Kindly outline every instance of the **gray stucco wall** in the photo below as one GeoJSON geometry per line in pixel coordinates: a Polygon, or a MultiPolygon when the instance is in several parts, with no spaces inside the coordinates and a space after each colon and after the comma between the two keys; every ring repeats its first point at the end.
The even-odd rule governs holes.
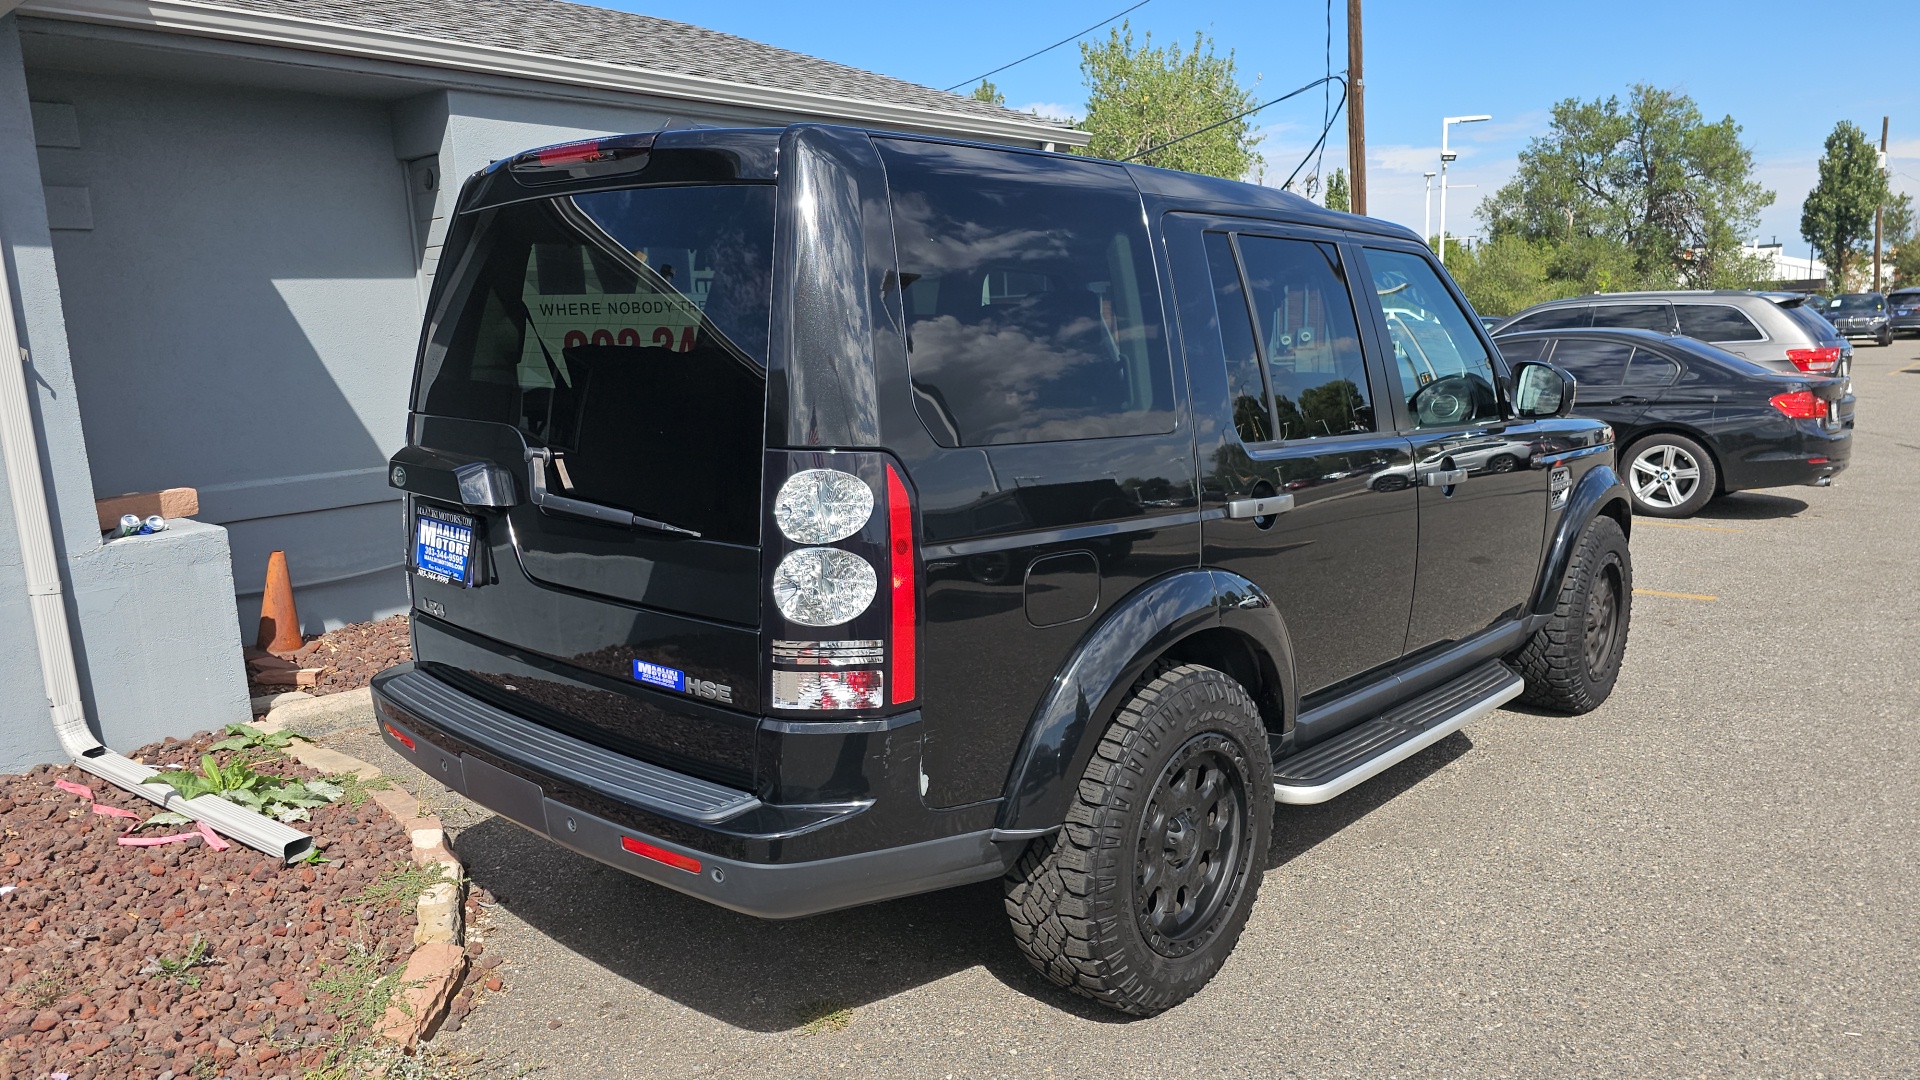
{"type": "MultiPolygon", "coordinates": [[[[77,382],[68,349],[66,301],[60,290],[55,246],[35,155],[36,138],[14,16],[0,17],[0,255],[15,299],[15,324],[32,359],[27,367],[63,578],[86,712],[109,745],[123,751],[161,737],[244,720],[248,714],[224,529],[187,521],[158,536],[101,543],[93,506],[94,492],[77,382]]],[[[0,501],[0,769],[12,771],[62,756],[52,733],[26,595],[10,496],[0,501]]],[[[11,358],[0,358],[0,377],[18,377],[11,358]]],[[[76,212],[72,205],[55,208],[55,214],[76,212]]]]}

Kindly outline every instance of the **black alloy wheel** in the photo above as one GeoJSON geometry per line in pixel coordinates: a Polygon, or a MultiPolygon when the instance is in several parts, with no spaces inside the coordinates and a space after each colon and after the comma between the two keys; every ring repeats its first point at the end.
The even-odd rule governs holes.
{"type": "Polygon", "coordinates": [[[1510,661],[1526,681],[1521,702],[1572,715],[1593,711],[1609,696],[1621,671],[1631,624],[1632,564],[1625,534],[1616,520],[1604,514],[1596,516],[1584,529],[1563,580],[1552,616],[1510,661]]]}
{"type": "Polygon", "coordinates": [[[1222,735],[1206,734],[1191,739],[1174,754],[1154,786],[1136,846],[1135,899],[1141,930],[1149,945],[1165,957],[1185,956],[1204,944],[1205,932],[1216,925],[1219,908],[1230,896],[1244,852],[1247,799],[1242,772],[1222,735]]]}

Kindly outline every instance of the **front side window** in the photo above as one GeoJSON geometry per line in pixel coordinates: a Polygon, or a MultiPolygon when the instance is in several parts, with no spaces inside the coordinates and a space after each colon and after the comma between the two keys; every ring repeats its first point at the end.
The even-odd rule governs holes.
{"type": "Polygon", "coordinates": [[[1487,349],[1474,329],[1471,317],[1461,309],[1428,260],[1414,253],[1370,248],[1366,254],[1373,285],[1382,308],[1398,368],[1416,428],[1456,426],[1500,419],[1501,415],[1495,368],[1487,349]]]}
{"type": "Polygon", "coordinates": [[[1684,304],[1678,306],[1680,333],[1706,342],[1738,342],[1763,340],[1764,336],[1757,326],[1743,312],[1729,305],[1709,304],[1684,304]]]}
{"type": "Polygon", "coordinates": [[[888,175],[907,333],[908,360],[916,408],[936,439],[947,445],[974,446],[1172,432],[1174,425],[1172,378],[1158,288],[1140,197],[1124,171],[1110,165],[942,144],[876,139],[888,175]]]}
{"type": "Polygon", "coordinates": [[[1253,303],[1274,412],[1277,439],[1286,440],[1368,432],[1375,429],[1358,329],[1336,246],[1322,242],[1242,235],[1238,242],[1253,303]]]}

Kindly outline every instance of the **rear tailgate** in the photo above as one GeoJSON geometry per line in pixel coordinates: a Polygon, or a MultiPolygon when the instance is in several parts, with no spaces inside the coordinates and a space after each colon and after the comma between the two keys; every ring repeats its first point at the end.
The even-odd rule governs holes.
{"type": "Polygon", "coordinates": [[[504,700],[503,706],[591,741],[737,784],[751,767],[752,715],[759,710],[760,515],[774,191],[768,183],[637,187],[530,199],[466,213],[449,248],[421,361],[409,447],[394,458],[413,513],[416,608],[423,612],[416,656],[425,668],[504,700]],[[462,466],[488,468],[495,491],[463,498],[451,473],[462,466]],[[434,557],[450,536],[454,550],[470,544],[472,563],[464,574],[434,557]]]}

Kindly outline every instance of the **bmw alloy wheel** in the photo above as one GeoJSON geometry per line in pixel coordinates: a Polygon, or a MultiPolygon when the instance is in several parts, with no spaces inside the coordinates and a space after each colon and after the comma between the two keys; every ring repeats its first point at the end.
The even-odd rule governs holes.
{"type": "Polygon", "coordinates": [[[1700,482],[1700,463],[1683,448],[1667,443],[1650,446],[1634,458],[1630,466],[1630,482],[1637,497],[1648,506],[1666,509],[1675,509],[1692,497],[1700,482]]]}

